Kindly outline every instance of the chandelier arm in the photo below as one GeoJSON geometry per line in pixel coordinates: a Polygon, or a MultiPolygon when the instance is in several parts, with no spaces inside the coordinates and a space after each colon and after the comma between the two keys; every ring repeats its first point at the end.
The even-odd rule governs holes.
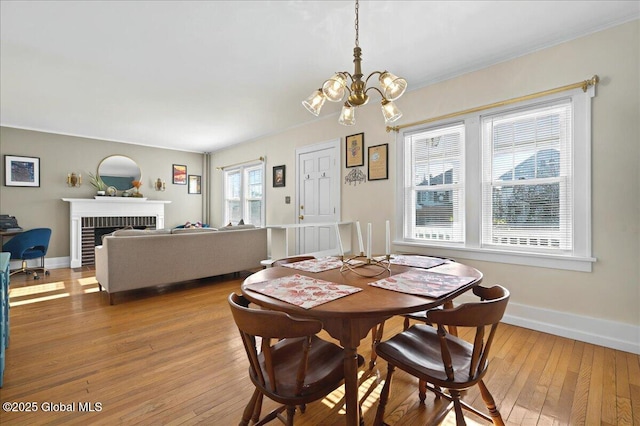
{"type": "Polygon", "coordinates": [[[381,91],[381,90],[374,86],[371,86],[366,89],[364,93],[368,92],[370,90],[374,90],[378,92],[381,95],[382,99],[386,100],[386,98],[381,91]]]}
{"type": "Polygon", "coordinates": [[[366,77],[365,83],[368,83],[369,79],[373,76],[377,74],[381,75],[388,71],[375,71],[371,73],[370,73],[367,78],[366,77]]]}
{"type": "Polygon", "coordinates": [[[353,76],[350,72],[346,71],[342,71],[341,73],[345,74],[352,82],[354,81],[354,77],[353,76]]]}

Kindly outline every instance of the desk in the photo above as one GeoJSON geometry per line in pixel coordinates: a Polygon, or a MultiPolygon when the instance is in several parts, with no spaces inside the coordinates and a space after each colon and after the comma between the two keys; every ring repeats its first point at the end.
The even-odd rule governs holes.
{"type": "MultiPolygon", "coordinates": [[[[326,228],[333,228],[337,223],[328,222],[326,223],[291,224],[273,225],[266,226],[270,233],[270,260],[276,260],[288,257],[292,255],[289,245],[292,231],[299,231],[305,228],[319,227],[326,228]]],[[[351,252],[351,228],[352,222],[337,222],[343,245],[343,250],[347,253],[351,252]]],[[[339,250],[337,246],[310,253],[302,253],[296,255],[312,255],[316,257],[335,255],[339,255],[339,250]]],[[[328,231],[328,235],[333,235],[335,231],[333,229],[328,231]]]]}
{"type": "MultiPolygon", "coordinates": [[[[448,302],[480,283],[482,279],[482,273],[474,268],[456,262],[447,262],[428,271],[461,276],[474,277],[475,280],[453,292],[437,299],[416,296],[369,286],[368,283],[386,277],[388,273],[372,278],[362,277],[350,271],[342,272],[338,269],[315,273],[283,267],[275,267],[262,270],[246,278],[241,287],[243,295],[252,302],[267,308],[286,312],[294,316],[321,320],[324,329],[344,347],[344,356],[346,420],[347,425],[359,425],[357,349],[362,339],[366,337],[373,326],[395,315],[409,313],[436,307],[448,302]],[[295,273],[337,283],[358,287],[363,290],[347,296],[309,309],[305,309],[250,290],[245,287],[250,284],[296,274],[295,273]]],[[[391,265],[391,276],[413,269],[407,266],[391,265]]]]}
{"type": "Polygon", "coordinates": [[[25,231],[23,230],[14,230],[10,231],[0,231],[0,247],[4,245],[5,239],[5,237],[12,237],[21,233],[25,231]]]}

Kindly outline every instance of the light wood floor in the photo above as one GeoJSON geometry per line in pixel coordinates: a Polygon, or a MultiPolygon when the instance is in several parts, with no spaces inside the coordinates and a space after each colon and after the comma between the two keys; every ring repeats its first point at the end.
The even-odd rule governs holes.
{"type": "MultiPolygon", "coordinates": [[[[157,424],[178,425],[183,424],[232,425],[238,423],[243,409],[252,392],[244,351],[226,303],[226,295],[238,290],[244,276],[209,279],[158,290],[132,292],[118,298],[116,306],[110,306],[104,293],[98,293],[93,269],[80,270],[60,269],[37,281],[18,274],[12,277],[11,295],[11,340],[6,355],[6,370],[0,400],[3,404],[14,402],[14,408],[30,408],[38,412],[0,412],[1,425],[72,424],[157,424]]],[[[616,425],[640,424],[640,356],[504,324],[499,328],[486,381],[507,424],[616,425]]],[[[391,425],[433,425],[442,414],[442,404],[429,395],[425,405],[418,404],[416,381],[400,371],[394,377],[386,420],[391,425]]],[[[311,404],[304,414],[296,416],[296,425],[331,425],[344,423],[340,389],[323,401],[311,404]]],[[[363,375],[361,390],[366,425],[372,423],[381,386],[374,376],[363,375]]],[[[401,320],[394,318],[386,324],[385,338],[401,330],[401,320]]],[[[464,398],[475,406],[483,407],[478,391],[470,390],[464,398]]],[[[468,413],[467,424],[485,424],[478,418],[468,413]]],[[[361,353],[369,360],[369,341],[361,347],[361,353]]],[[[444,418],[443,424],[455,424],[451,413],[444,418]]],[[[386,366],[382,360],[378,365],[380,374],[384,377],[386,366]]]]}

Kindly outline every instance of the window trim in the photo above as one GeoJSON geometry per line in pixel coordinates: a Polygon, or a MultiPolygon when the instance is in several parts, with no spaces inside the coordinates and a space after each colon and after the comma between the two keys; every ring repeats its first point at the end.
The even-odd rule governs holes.
{"type": "Polygon", "coordinates": [[[580,88],[572,89],[531,100],[527,100],[506,106],[492,108],[451,118],[405,128],[396,134],[396,217],[400,220],[396,221],[394,245],[402,250],[413,251],[420,246],[437,255],[501,263],[590,272],[596,259],[592,257],[591,208],[591,100],[595,95],[595,86],[589,86],[585,92],[580,88]],[[574,248],[571,254],[555,254],[500,249],[493,247],[482,247],[481,235],[482,219],[482,151],[481,127],[482,117],[556,101],[563,98],[571,98],[573,106],[573,135],[575,143],[573,148],[574,224],[573,230],[574,248]],[[465,243],[426,242],[404,238],[405,202],[404,179],[406,171],[404,160],[405,152],[405,135],[419,131],[454,124],[461,121],[465,123],[464,163],[465,167],[465,231],[466,239],[465,243]]]}

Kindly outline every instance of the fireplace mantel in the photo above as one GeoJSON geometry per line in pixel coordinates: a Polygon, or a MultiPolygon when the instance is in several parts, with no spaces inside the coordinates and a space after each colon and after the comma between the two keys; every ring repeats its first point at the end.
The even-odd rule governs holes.
{"type": "Polygon", "coordinates": [[[156,200],[143,200],[130,197],[100,197],[96,199],[74,198],[63,198],[62,200],[70,203],[70,267],[75,268],[82,266],[82,218],[91,217],[139,217],[154,216],[156,219],[156,228],[160,229],[164,228],[164,206],[172,201],[156,200]]]}

